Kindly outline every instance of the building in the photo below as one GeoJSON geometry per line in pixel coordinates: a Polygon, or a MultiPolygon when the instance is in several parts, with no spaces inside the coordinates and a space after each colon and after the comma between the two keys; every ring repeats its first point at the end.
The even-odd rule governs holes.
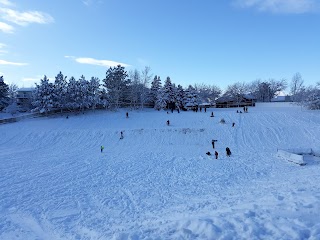
{"type": "Polygon", "coordinates": [[[243,94],[245,95],[240,96],[237,98],[229,96],[225,96],[221,97],[216,100],[216,108],[227,108],[238,107],[251,106],[255,106],[256,99],[251,95],[247,94],[243,94]]]}
{"type": "Polygon", "coordinates": [[[27,111],[31,109],[32,107],[32,94],[34,90],[34,88],[21,88],[17,90],[17,97],[16,95],[17,106],[23,111],[27,111]]]}
{"type": "Polygon", "coordinates": [[[291,96],[277,96],[273,98],[272,97],[271,102],[292,102],[292,100],[291,96]]]}

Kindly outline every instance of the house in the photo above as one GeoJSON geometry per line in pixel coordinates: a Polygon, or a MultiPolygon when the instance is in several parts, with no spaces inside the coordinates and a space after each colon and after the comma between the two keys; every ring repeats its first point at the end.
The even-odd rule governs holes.
{"type": "Polygon", "coordinates": [[[239,98],[229,96],[225,96],[221,97],[216,100],[216,108],[223,108],[238,107],[251,106],[255,106],[256,99],[251,95],[249,94],[245,94],[240,96],[239,97],[239,98]]]}
{"type": "Polygon", "coordinates": [[[292,100],[291,96],[277,96],[273,98],[272,97],[271,102],[292,102],[292,100]]]}
{"type": "Polygon", "coordinates": [[[35,88],[21,88],[17,90],[17,94],[16,98],[17,106],[23,111],[27,111],[31,109],[32,105],[32,96],[34,89],[35,88]]]}

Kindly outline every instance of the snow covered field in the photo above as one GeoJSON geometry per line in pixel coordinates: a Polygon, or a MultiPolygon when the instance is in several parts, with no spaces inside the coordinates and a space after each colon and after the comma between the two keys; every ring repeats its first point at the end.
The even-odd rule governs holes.
{"type": "Polygon", "coordinates": [[[125,111],[111,112],[99,111],[76,116],[30,119],[11,124],[0,125],[0,239],[183,239],[320,239],[320,163],[315,161],[301,166],[276,158],[276,149],[305,148],[320,149],[320,112],[304,110],[297,106],[275,103],[271,104],[258,104],[247,113],[236,113],[236,109],[211,109],[207,111],[171,113],[149,109],[142,111],[129,111],[129,118],[125,119],[125,111]],[[219,160],[206,155],[207,150],[212,152],[211,139],[217,139],[216,149],[219,153],[219,160]],[[232,156],[227,158],[224,151],[227,146],[232,150],[232,156]],[[226,120],[226,124],[218,123],[222,117],[226,120]],[[121,130],[125,139],[119,140],[121,130]],[[166,120],[170,120],[171,126],[166,126],[166,120]],[[101,144],[106,148],[100,153],[101,144]],[[209,117],[213,110],[215,118],[209,117]]]}

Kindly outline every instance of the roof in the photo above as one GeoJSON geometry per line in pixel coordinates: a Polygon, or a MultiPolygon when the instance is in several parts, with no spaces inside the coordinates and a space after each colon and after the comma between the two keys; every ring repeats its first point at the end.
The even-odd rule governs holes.
{"type": "Polygon", "coordinates": [[[216,102],[228,102],[236,100],[232,97],[228,96],[224,96],[222,97],[221,97],[217,99],[216,98],[216,102]]]}
{"type": "Polygon", "coordinates": [[[34,88],[19,88],[17,91],[23,92],[21,91],[26,92],[31,92],[35,90],[34,88]]]}

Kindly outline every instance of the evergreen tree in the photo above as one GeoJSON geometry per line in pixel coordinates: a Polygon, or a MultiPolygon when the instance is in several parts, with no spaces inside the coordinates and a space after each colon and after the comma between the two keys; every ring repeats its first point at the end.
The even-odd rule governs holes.
{"type": "Polygon", "coordinates": [[[158,77],[157,74],[154,78],[154,79],[151,84],[150,95],[150,101],[153,107],[155,107],[159,92],[162,86],[161,80],[159,75],[158,77]]]}
{"type": "Polygon", "coordinates": [[[55,78],[54,85],[53,101],[54,105],[55,108],[60,109],[62,110],[66,105],[67,95],[66,97],[67,91],[67,81],[66,79],[67,77],[63,75],[61,71],[60,71],[55,78]]]}
{"type": "Polygon", "coordinates": [[[100,86],[100,82],[99,78],[94,77],[93,76],[88,84],[88,100],[91,108],[95,109],[98,104],[99,104],[100,100],[100,92],[99,90],[100,86]]]}
{"type": "Polygon", "coordinates": [[[41,113],[46,113],[53,109],[53,105],[54,85],[51,83],[49,83],[49,79],[45,76],[44,76],[39,85],[37,83],[34,93],[33,97],[34,101],[31,103],[36,107],[32,110],[34,111],[38,111],[41,113]]]}
{"type": "Polygon", "coordinates": [[[123,66],[119,65],[116,67],[111,67],[107,70],[106,74],[106,78],[103,80],[104,84],[104,86],[107,90],[109,95],[110,103],[113,107],[118,108],[123,101],[124,103],[127,87],[130,82],[131,81],[127,79],[128,75],[123,66]]]}
{"type": "Polygon", "coordinates": [[[82,74],[78,82],[78,101],[79,107],[81,110],[82,112],[85,109],[90,107],[89,92],[89,83],[85,78],[82,74]]]}
{"type": "Polygon", "coordinates": [[[182,109],[184,105],[185,93],[182,86],[180,85],[178,85],[175,92],[176,103],[177,107],[181,109],[181,107],[182,109]]]}
{"type": "Polygon", "coordinates": [[[199,102],[198,104],[198,98],[195,88],[190,85],[189,86],[185,91],[184,107],[191,108],[198,106],[199,102]]]}
{"type": "Polygon", "coordinates": [[[164,100],[166,101],[166,105],[168,105],[170,103],[174,103],[175,101],[174,87],[173,87],[170,77],[167,77],[167,78],[163,87],[164,100]]]}
{"type": "Polygon", "coordinates": [[[100,95],[99,102],[99,106],[101,106],[103,108],[107,108],[109,105],[109,99],[108,94],[105,88],[103,88],[99,90],[99,97],[100,95]]]}
{"type": "Polygon", "coordinates": [[[80,99],[81,97],[79,92],[78,81],[72,76],[69,80],[68,84],[67,85],[67,102],[66,107],[71,110],[74,110],[80,108],[80,103],[79,105],[80,99]]]}
{"type": "Polygon", "coordinates": [[[164,90],[163,88],[162,88],[158,90],[158,93],[154,108],[158,110],[163,109],[165,109],[167,107],[167,103],[164,90]]]}
{"type": "Polygon", "coordinates": [[[9,87],[4,81],[4,80],[3,76],[0,76],[0,111],[2,110],[7,106],[8,106],[10,98],[9,100],[9,87]]]}

